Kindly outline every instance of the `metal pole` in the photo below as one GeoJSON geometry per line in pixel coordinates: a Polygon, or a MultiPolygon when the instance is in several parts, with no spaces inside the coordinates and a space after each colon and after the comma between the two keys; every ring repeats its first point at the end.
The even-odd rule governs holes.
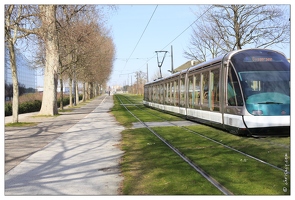
{"type": "Polygon", "coordinates": [[[148,75],[148,62],[147,65],[147,82],[149,82],[148,75]]]}
{"type": "Polygon", "coordinates": [[[171,44],[171,72],[172,74],[174,69],[173,64],[173,47],[171,44]]]}

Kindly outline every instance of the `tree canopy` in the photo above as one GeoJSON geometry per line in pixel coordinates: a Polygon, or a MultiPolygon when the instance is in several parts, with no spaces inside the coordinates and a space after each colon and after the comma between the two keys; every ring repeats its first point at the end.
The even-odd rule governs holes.
{"type": "MultiPolygon", "coordinates": [[[[6,41],[6,45],[15,45],[15,38],[28,38],[33,36],[34,42],[38,44],[38,50],[34,53],[35,65],[44,67],[44,88],[42,104],[40,114],[45,115],[52,115],[57,114],[57,85],[59,79],[62,88],[63,80],[68,80],[70,87],[74,79],[75,89],[78,81],[91,87],[84,87],[85,93],[89,94],[88,98],[92,97],[92,94],[97,94],[100,86],[106,83],[111,73],[115,52],[115,48],[112,39],[104,25],[104,16],[100,6],[93,5],[6,5],[5,8],[6,25],[5,23],[6,41]]],[[[12,78],[17,79],[17,75],[12,78]]]]}
{"type": "Polygon", "coordinates": [[[268,48],[277,45],[283,45],[290,42],[290,6],[284,5],[242,5],[206,5],[196,14],[199,19],[195,24],[191,38],[190,45],[184,53],[187,58],[203,61],[211,57],[215,57],[221,53],[237,49],[248,48],[268,48]]]}

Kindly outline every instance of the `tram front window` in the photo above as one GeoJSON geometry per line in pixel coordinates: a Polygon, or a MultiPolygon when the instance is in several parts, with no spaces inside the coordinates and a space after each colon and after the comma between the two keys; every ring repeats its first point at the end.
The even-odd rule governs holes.
{"type": "Polygon", "coordinates": [[[290,65],[286,59],[281,55],[271,51],[263,50],[246,50],[233,56],[232,61],[237,73],[241,85],[245,103],[248,112],[254,115],[286,115],[290,114],[290,65]]]}
{"type": "Polygon", "coordinates": [[[290,103],[290,73],[283,71],[253,71],[251,72],[239,72],[239,76],[244,94],[244,98],[246,103],[275,103],[283,104],[290,103]]]}

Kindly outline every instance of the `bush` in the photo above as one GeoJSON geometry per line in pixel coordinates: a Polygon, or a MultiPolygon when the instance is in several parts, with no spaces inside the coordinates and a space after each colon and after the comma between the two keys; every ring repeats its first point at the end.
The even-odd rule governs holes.
{"type": "Polygon", "coordinates": [[[35,101],[25,102],[20,104],[19,107],[19,114],[32,112],[36,112],[40,110],[41,108],[41,104],[43,103],[39,100],[33,100],[35,101]]]}
{"type": "Polygon", "coordinates": [[[12,114],[12,104],[10,103],[6,103],[5,106],[5,116],[11,116],[12,114]]]}
{"type": "MultiPolygon", "coordinates": [[[[25,113],[34,112],[40,111],[42,103],[43,102],[39,99],[42,99],[42,95],[38,94],[40,93],[34,93],[36,94],[31,94],[22,96],[22,99],[20,99],[19,110],[19,114],[25,113]]],[[[7,102],[6,104],[5,102],[5,116],[11,116],[12,114],[12,104],[11,102],[7,102]]],[[[69,100],[70,100],[69,96],[65,96],[63,99],[63,105],[69,105],[69,100]]],[[[57,105],[59,108],[60,104],[60,97],[57,102],[57,105]]],[[[79,95],[79,100],[82,100],[83,96],[84,95],[79,95]]]]}
{"type": "MultiPolygon", "coordinates": [[[[39,100],[35,100],[33,101],[21,103],[19,105],[19,114],[32,112],[36,112],[40,110],[41,108],[41,104],[43,103],[39,100]]],[[[10,103],[6,103],[5,106],[5,116],[11,116],[12,114],[12,104],[10,103]]]]}

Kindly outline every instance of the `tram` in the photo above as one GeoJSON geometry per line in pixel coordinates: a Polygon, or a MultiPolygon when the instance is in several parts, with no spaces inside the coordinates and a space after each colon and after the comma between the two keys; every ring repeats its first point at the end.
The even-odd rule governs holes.
{"type": "Polygon", "coordinates": [[[277,51],[265,49],[243,49],[229,52],[212,60],[201,63],[167,77],[145,84],[143,104],[147,106],[169,112],[180,114],[191,120],[209,125],[226,130],[231,133],[239,135],[250,135],[254,136],[263,135],[290,135],[290,64],[284,55],[277,51]]]}

